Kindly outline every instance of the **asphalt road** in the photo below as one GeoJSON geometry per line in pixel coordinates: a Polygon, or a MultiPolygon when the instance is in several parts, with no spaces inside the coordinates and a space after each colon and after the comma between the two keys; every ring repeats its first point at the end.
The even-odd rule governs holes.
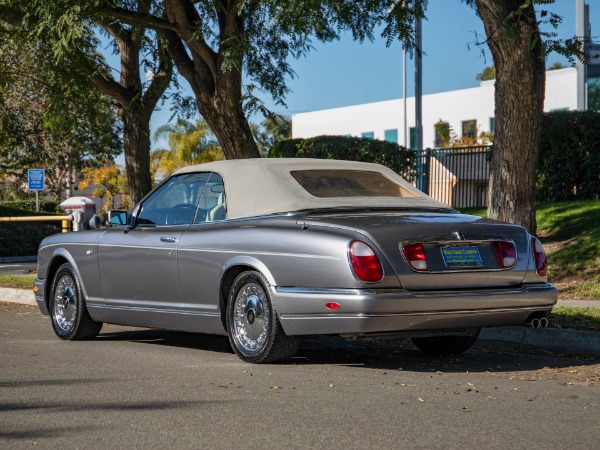
{"type": "Polygon", "coordinates": [[[27,262],[25,263],[0,263],[0,275],[21,275],[27,273],[32,270],[37,270],[37,262],[27,262]]]}
{"type": "Polygon", "coordinates": [[[242,363],[230,350],[224,337],[110,326],[106,326],[97,340],[86,342],[63,342],[54,336],[49,319],[30,306],[0,303],[0,446],[4,448],[136,448],[457,448],[597,448],[600,441],[600,360],[572,359],[545,354],[529,354],[477,347],[461,356],[434,358],[423,355],[403,341],[346,342],[336,338],[312,338],[305,341],[296,359],[287,364],[257,366],[242,363]]]}

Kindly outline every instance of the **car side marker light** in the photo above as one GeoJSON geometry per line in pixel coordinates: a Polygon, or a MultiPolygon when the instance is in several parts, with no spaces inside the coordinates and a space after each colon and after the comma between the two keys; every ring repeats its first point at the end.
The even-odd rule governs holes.
{"type": "Polygon", "coordinates": [[[324,304],[327,309],[336,311],[340,309],[340,305],[336,302],[329,302],[324,304]]]}

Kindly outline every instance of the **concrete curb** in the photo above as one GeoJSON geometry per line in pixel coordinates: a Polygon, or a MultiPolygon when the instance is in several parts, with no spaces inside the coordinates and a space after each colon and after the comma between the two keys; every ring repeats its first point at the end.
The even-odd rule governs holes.
{"type": "MultiPolygon", "coordinates": [[[[32,289],[5,288],[0,288],[0,301],[13,303],[17,303],[31,305],[37,305],[32,289]]],[[[33,284],[33,278],[32,281],[33,284]]]]}
{"type": "Polygon", "coordinates": [[[513,348],[549,351],[576,356],[594,356],[600,358],[600,333],[574,330],[568,329],[558,329],[554,328],[536,329],[525,327],[503,327],[483,328],[478,341],[485,344],[485,342],[507,344],[513,348]]]}
{"type": "MultiPolygon", "coordinates": [[[[536,329],[525,327],[495,327],[482,329],[479,340],[484,345],[488,343],[492,344],[497,343],[514,348],[550,351],[575,356],[594,356],[600,358],[600,333],[555,328],[536,329]]],[[[36,305],[33,291],[28,289],[0,288],[0,301],[32,305],[36,305]]]]}

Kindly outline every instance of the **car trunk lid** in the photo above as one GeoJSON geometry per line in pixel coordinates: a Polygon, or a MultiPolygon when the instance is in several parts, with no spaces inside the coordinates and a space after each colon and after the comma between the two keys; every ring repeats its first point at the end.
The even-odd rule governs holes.
{"type": "Polygon", "coordinates": [[[403,212],[348,212],[332,214],[308,214],[299,222],[304,226],[334,227],[348,229],[363,234],[376,245],[395,271],[403,287],[410,290],[426,290],[490,288],[515,286],[521,283],[526,273],[529,259],[527,232],[521,227],[474,216],[445,212],[407,211],[403,212]],[[409,250],[420,245],[426,261],[426,268],[421,264],[411,265],[409,259],[414,256],[409,250]],[[515,252],[511,256],[509,249],[514,245],[515,252]],[[502,248],[508,249],[503,259],[502,248]],[[503,267],[501,261],[508,263],[503,267]]]}

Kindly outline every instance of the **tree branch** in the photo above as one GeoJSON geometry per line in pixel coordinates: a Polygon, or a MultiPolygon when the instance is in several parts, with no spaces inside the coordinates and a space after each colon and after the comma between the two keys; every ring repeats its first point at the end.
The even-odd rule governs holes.
{"type": "Polygon", "coordinates": [[[193,4],[189,3],[184,0],[165,0],[165,11],[169,20],[171,20],[178,24],[178,34],[186,43],[191,52],[197,57],[196,60],[199,59],[205,64],[210,71],[215,81],[217,78],[217,68],[216,61],[217,55],[201,36],[201,28],[202,20],[199,15],[193,4]]]}
{"type": "Polygon", "coordinates": [[[158,45],[162,47],[159,50],[159,65],[157,73],[155,73],[153,78],[149,87],[143,96],[143,103],[145,112],[150,114],[169,85],[173,72],[173,62],[170,57],[166,54],[166,49],[159,39],[158,45]]]}
{"type": "Polygon", "coordinates": [[[141,13],[123,8],[112,7],[106,6],[101,6],[100,12],[106,16],[107,18],[120,20],[133,25],[140,25],[155,29],[156,30],[168,30],[177,32],[178,28],[176,24],[167,21],[151,14],[141,13]]]}
{"type": "Polygon", "coordinates": [[[103,18],[99,18],[98,23],[104,30],[112,36],[114,40],[118,42],[123,39],[126,35],[125,30],[119,23],[112,20],[108,21],[103,20],[103,18]]]}

